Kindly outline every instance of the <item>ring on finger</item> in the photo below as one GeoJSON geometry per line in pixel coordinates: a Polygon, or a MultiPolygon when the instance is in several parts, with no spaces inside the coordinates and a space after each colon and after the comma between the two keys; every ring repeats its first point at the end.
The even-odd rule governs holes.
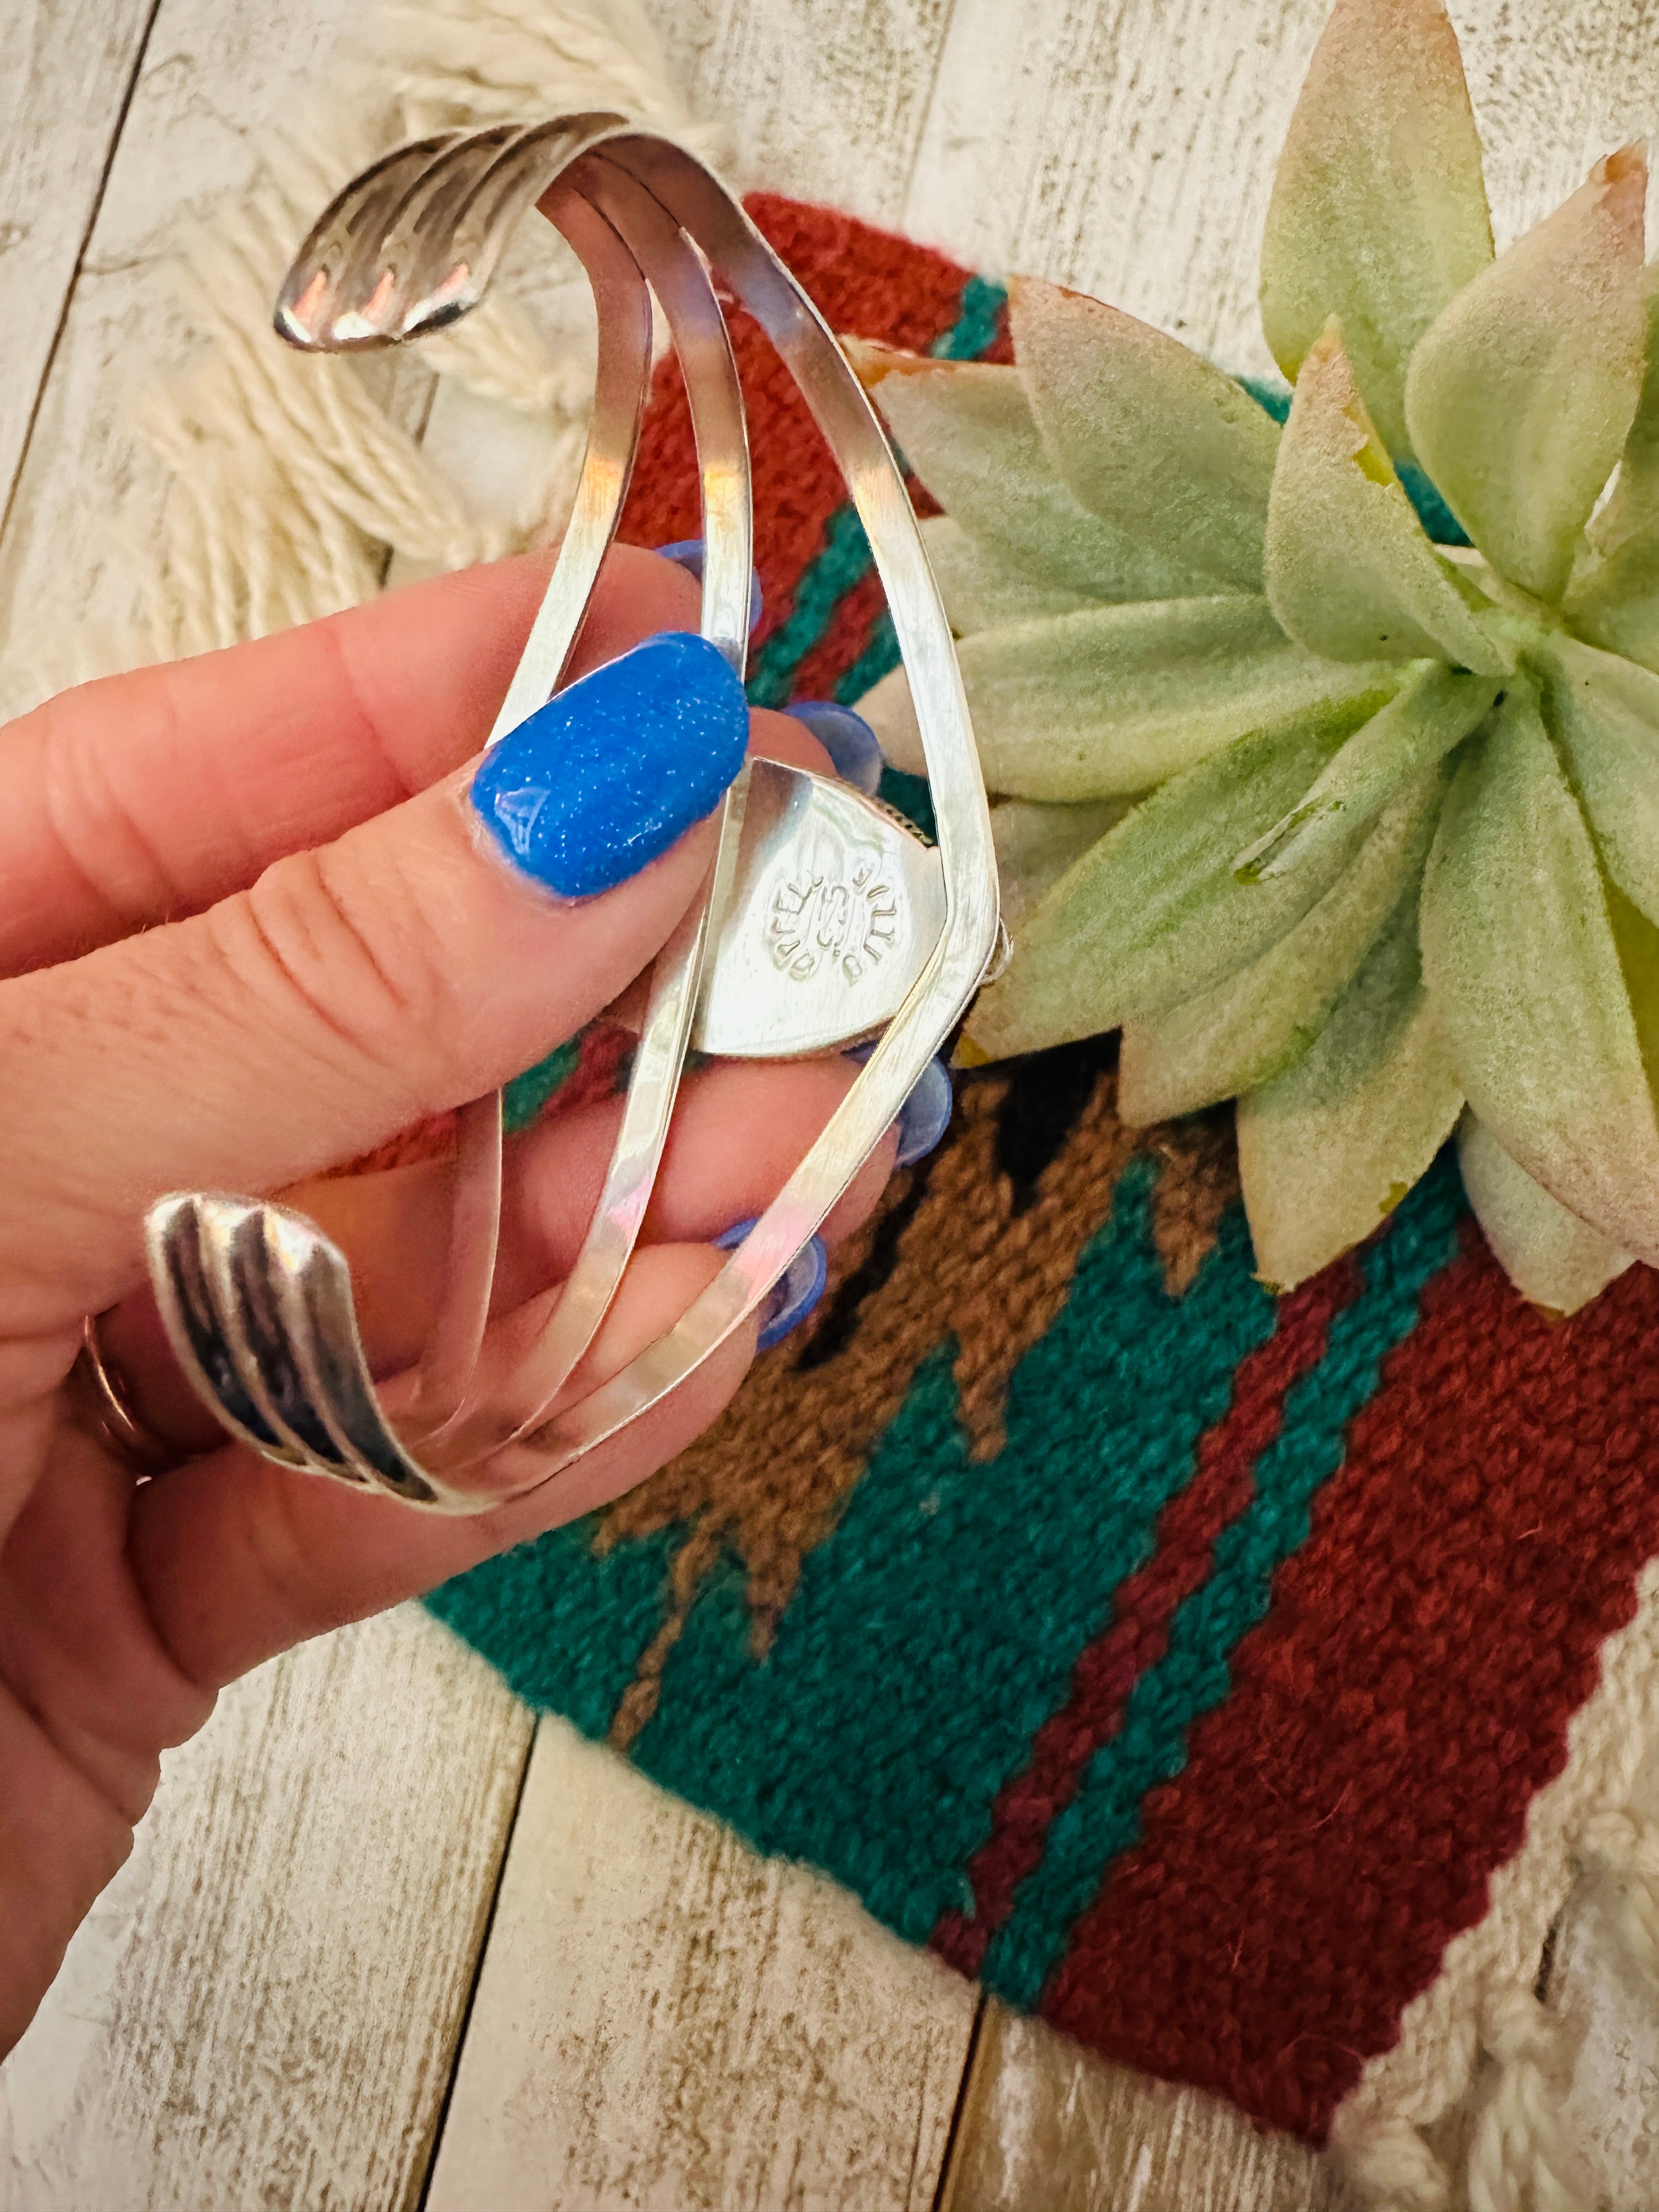
{"type": "Polygon", "coordinates": [[[70,1419],[110,1456],[132,1474],[147,1479],[177,1465],[189,1454],[158,1436],[137,1413],[130,1383],[101,1346],[98,1316],[88,1315],[83,1324],[82,1343],[65,1382],[70,1419]]]}

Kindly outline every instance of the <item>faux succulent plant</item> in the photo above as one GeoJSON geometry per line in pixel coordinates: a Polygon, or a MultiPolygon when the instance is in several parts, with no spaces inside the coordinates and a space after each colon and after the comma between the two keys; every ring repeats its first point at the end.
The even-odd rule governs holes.
{"type": "MultiPolygon", "coordinates": [[[[1014,954],[970,1015],[969,1042],[993,1059],[1122,1026],[1119,1110],[1148,1122],[1236,1097],[1241,1175],[1261,1274],[1288,1288],[1367,1234],[1421,1176],[1455,1127],[1470,1199],[1498,1255],[1528,1297],[1571,1312],[1635,1258],[1659,1265],[1659,291],[1644,261],[1644,156],[1634,147],[1609,155],[1562,208],[1494,258],[1477,134],[1454,31],[1437,0],[1337,0],[1295,112],[1271,197],[1261,289],[1267,345],[1295,389],[1283,428],[1243,386],[1170,337],[1100,302],[1035,281],[1012,289],[1015,367],[946,363],[860,346],[855,359],[913,468],[945,511],[924,526],[959,647],[994,814],[1014,954]],[[1468,544],[1436,545],[1419,518],[1439,496],[1468,544]]],[[[922,766],[901,674],[866,704],[898,765],[922,766]]]]}

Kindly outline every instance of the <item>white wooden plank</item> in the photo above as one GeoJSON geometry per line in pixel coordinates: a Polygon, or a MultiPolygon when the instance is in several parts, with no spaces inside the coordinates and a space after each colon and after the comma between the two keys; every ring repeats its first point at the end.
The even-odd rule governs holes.
{"type": "Polygon", "coordinates": [[[0,76],[0,514],[9,500],[40,387],[77,268],[152,10],[152,0],[4,0],[0,6],[0,50],[7,58],[0,76]]]}
{"type": "Polygon", "coordinates": [[[934,75],[951,15],[953,0],[646,0],[647,9],[698,112],[726,126],[731,173],[740,183],[833,204],[873,222],[894,225],[902,213],[934,75]]]}
{"type": "MultiPolygon", "coordinates": [[[[1328,0],[959,0],[942,57],[902,227],[990,273],[1034,272],[1108,298],[1239,370],[1268,369],[1255,307],[1260,242],[1275,159],[1328,0]]],[[[1655,0],[1554,0],[1550,7],[1516,10],[1509,0],[1451,0],[1487,152],[1488,183],[1500,240],[1516,234],[1567,194],[1598,155],[1653,126],[1659,107],[1659,8],[1655,0]]]]}
{"type": "Polygon", "coordinates": [[[890,1937],[842,1892],[803,1868],[754,1855],[721,1825],[692,1811],[559,1720],[541,1723],[428,2200],[428,2212],[927,2212],[933,2204],[975,2009],[970,1989],[931,1958],[890,1937]]]}
{"type": "Polygon", "coordinates": [[[1550,1980],[1550,2006],[1568,2021],[1578,2044],[1565,2114],[1571,2137],[1589,2152],[1605,2202],[1617,2208],[1659,2203],[1659,2010],[1652,1979],[1638,1968],[1617,1929],[1618,1899],[1603,1881],[1591,1879],[1579,1885],[1562,1918],[1550,1980]]]}
{"type": "Polygon", "coordinates": [[[1062,2206],[1071,2212],[1344,2212],[1340,2186],[1322,2160],[1289,2136],[1257,2130],[1233,2107],[1196,2091],[1172,2087],[1092,2058],[1038,2021],[1020,2017],[992,2000],[988,2004],[939,2204],[939,2212],[1028,2212],[1036,2205],[1062,2206]]]}
{"type": "Polygon", "coordinates": [[[0,2207],[6,2212],[352,2212],[416,2203],[530,1737],[530,1719],[483,1663],[412,1607],[301,1649],[228,1690],[206,1731],[167,1760],[162,1785],[131,1859],[77,1936],[46,2005],[0,2073],[0,2207]]]}
{"type": "MultiPolygon", "coordinates": [[[[129,559],[111,560],[110,521],[125,494],[149,483],[159,508],[161,480],[132,448],[125,418],[133,391],[146,379],[188,358],[192,340],[173,301],[166,257],[181,218],[207,214],[247,185],[275,127],[290,125],[314,99],[331,48],[359,13],[352,0],[290,0],[280,8],[255,6],[251,0],[161,0],[0,546],[0,715],[38,697],[41,641],[77,623],[90,638],[120,629],[129,611],[129,559]]],[[[133,507],[134,529],[143,531],[142,507],[133,507]]]]}

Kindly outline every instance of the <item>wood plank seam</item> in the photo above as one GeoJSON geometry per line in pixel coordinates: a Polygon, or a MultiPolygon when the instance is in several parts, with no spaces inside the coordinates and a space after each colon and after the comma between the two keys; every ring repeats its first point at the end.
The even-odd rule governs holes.
{"type": "Polygon", "coordinates": [[[87,255],[101,210],[109,179],[162,0],[152,0],[114,115],[97,187],[93,194],[74,263],[62,295],[51,342],[43,361],[25,427],[0,510],[0,538],[3,540],[36,428],[46,392],[55,366],[87,255]]]}
{"type": "Polygon", "coordinates": [[[982,1988],[976,1990],[976,2002],[956,2097],[947,2133],[932,2212],[951,2212],[959,2167],[958,2150],[984,2042],[988,1997],[982,1988]]]}
{"type": "Polygon", "coordinates": [[[483,1970],[500,1905],[503,1883],[522,1808],[534,1739],[534,1729],[526,1732],[519,1752],[518,1772],[512,1806],[505,1823],[488,1903],[449,2051],[447,2072],[424,2151],[418,2166],[418,2185],[414,2194],[414,2212],[426,2212],[438,2153],[449,2116],[462,2051],[465,2046],[483,1970]]]}

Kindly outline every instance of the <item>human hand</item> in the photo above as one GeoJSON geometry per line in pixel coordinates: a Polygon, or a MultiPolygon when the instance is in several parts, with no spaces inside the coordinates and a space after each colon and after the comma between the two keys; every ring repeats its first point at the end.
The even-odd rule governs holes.
{"type": "MultiPolygon", "coordinates": [[[[546,563],[528,558],[410,588],[351,614],[227,653],[85,687],[15,723],[0,741],[0,1018],[7,1152],[0,1169],[0,2053],[26,2027],[79,1920],[124,1859],[157,1781],[160,1753],[200,1728],[222,1684],[295,1642],[399,1601],[632,1486],[690,1441],[726,1403],[752,1355],[752,1327],[649,1413],[540,1492],[472,1520],[442,1519],[285,1469],[224,1441],[172,1362],[143,1280],[140,1217],[155,1196],[178,1187],[286,1193],[348,1252],[370,1366],[381,1375],[410,1364],[429,1325],[449,1222],[447,1162],[317,1182],[417,1121],[495,1087],[586,1023],[646,968],[705,877],[714,834],[706,818],[613,890],[562,906],[491,852],[465,802],[471,768],[541,593],[546,563]],[[63,1387],[90,1312],[148,1429],[178,1445],[182,1463],[143,1484],[68,1418],[63,1387]]],[[[781,1066],[717,1064],[687,1079],[636,1261],[568,1395],[582,1395],[669,1326],[720,1264],[709,1240],[770,1201],[857,1074],[835,1060],[781,1066]]],[[[602,1181],[621,1107],[607,1101],[509,1140],[498,1290],[507,1308],[558,1281],[573,1261],[602,1181]]],[[[617,548],[595,593],[578,665],[590,669],[659,630],[696,629],[696,588],[679,567],[617,548]]],[[[750,742],[775,757],[828,771],[830,758],[797,720],[757,712],[750,742]]],[[[831,1242],[866,1212],[893,1160],[890,1137],[824,1227],[831,1242]]]]}

